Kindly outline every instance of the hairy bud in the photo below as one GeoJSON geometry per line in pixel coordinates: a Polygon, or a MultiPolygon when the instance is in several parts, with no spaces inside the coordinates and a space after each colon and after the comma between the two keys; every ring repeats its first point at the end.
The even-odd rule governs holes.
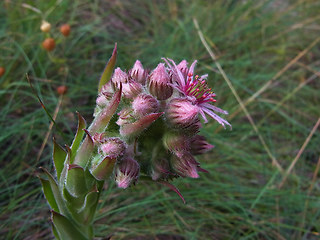
{"type": "Polygon", "coordinates": [[[145,84],[148,73],[147,72],[143,67],[143,66],[139,60],[136,60],[136,61],[133,67],[129,72],[130,76],[140,83],[140,84],[144,85],[145,84]]]}
{"type": "Polygon", "coordinates": [[[139,175],[140,167],[137,161],[134,159],[128,156],[129,157],[125,157],[116,167],[116,171],[115,180],[119,188],[127,188],[130,184],[130,183],[135,181],[137,180],[139,175]]]}
{"type": "Polygon", "coordinates": [[[159,108],[159,104],[157,100],[152,96],[147,94],[141,94],[137,96],[132,103],[132,107],[136,115],[140,117],[143,116],[148,115],[146,114],[157,112],[159,108]]]}
{"type": "Polygon", "coordinates": [[[185,98],[176,98],[171,100],[169,104],[166,112],[166,116],[171,124],[176,127],[183,128],[189,128],[196,123],[197,123],[198,119],[198,107],[194,105],[193,104],[192,102],[185,98]]]}
{"type": "Polygon", "coordinates": [[[192,137],[190,143],[191,148],[190,150],[192,154],[197,155],[205,153],[211,150],[214,146],[208,143],[205,138],[204,136],[196,135],[192,137]]]}
{"type": "Polygon", "coordinates": [[[170,84],[171,80],[169,75],[167,72],[165,67],[163,63],[159,63],[158,65],[153,71],[150,76],[149,81],[149,92],[160,100],[165,100],[172,96],[173,90],[172,86],[170,84]]]}

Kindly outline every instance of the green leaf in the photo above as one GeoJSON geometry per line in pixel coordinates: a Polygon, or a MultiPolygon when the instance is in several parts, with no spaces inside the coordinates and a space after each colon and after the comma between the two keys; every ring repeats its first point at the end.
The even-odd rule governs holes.
{"type": "Polygon", "coordinates": [[[48,178],[48,182],[49,182],[52,193],[55,200],[60,213],[64,214],[68,214],[65,204],[62,197],[61,192],[60,192],[56,182],[51,174],[44,168],[39,167],[48,178]]]}
{"type": "Polygon", "coordinates": [[[52,211],[52,221],[60,238],[60,239],[67,240],[89,240],[77,229],[79,228],[75,227],[73,223],[69,221],[66,217],[54,211],[52,211]]]}
{"type": "Polygon", "coordinates": [[[66,179],[67,175],[68,165],[70,163],[71,155],[71,148],[67,145],[65,145],[65,147],[67,151],[67,155],[65,161],[65,165],[64,163],[63,169],[61,173],[59,181],[59,186],[61,190],[62,188],[63,190],[64,186],[66,179]]]}
{"type": "Polygon", "coordinates": [[[98,91],[99,93],[101,90],[102,86],[106,84],[110,79],[115,66],[117,55],[117,43],[115,43],[115,46],[112,55],[107,64],[103,72],[99,82],[98,91]]]}
{"type": "Polygon", "coordinates": [[[66,158],[67,153],[65,151],[60,145],[56,143],[55,139],[53,139],[54,148],[53,149],[53,159],[57,175],[58,181],[60,178],[60,176],[63,169],[65,160],[66,158]]]}
{"type": "Polygon", "coordinates": [[[77,112],[78,118],[78,125],[76,134],[71,146],[71,152],[73,153],[70,160],[70,163],[72,163],[75,157],[77,151],[79,147],[85,132],[83,129],[86,128],[86,122],[84,118],[77,112]]]}
{"type": "Polygon", "coordinates": [[[92,223],[96,211],[96,207],[98,203],[99,195],[99,193],[96,187],[93,190],[86,195],[84,203],[81,209],[79,209],[79,214],[81,214],[83,219],[83,223],[86,224],[91,224],[91,221],[92,223]]]}
{"type": "Polygon", "coordinates": [[[50,184],[49,180],[46,180],[40,177],[39,178],[40,180],[42,185],[44,194],[50,206],[54,211],[59,212],[59,208],[57,204],[52,190],[50,184]]]}
{"type": "Polygon", "coordinates": [[[85,139],[82,143],[76,155],[73,163],[82,167],[82,168],[86,168],[86,166],[88,163],[92,155],[94,148],[94,143],[92,138],[89,132],[85,129],[84,130],[87,135],[85,139]]]}
{"type": "Polygon", "coordinates": [[[116,160],[116,159],[111,158],[108,156],[104,158],[93,159],[92,161],[92,165],[90,169],[91,174],[98,180],[104,180],[108,179],[113,171],[116,160]]]}
{"type": "Polygon", "coordinates": [[[87,189],[85,178],[84,169],[78,165],[74,164],[70,164],[68,168],[66,182],[65,187],[66,185],[66,188],[71,195],[75,197],[79,197],[83,195],[87,192],[88,192],[88,187],[87,189]]]}
{"type": "Polygon", "coordinates": [[[58,233],[56,228],[54,224],[53,223],[51,224],[52,230],[52,231],[54,235],[57,240],[61,240],[58,233]]]}

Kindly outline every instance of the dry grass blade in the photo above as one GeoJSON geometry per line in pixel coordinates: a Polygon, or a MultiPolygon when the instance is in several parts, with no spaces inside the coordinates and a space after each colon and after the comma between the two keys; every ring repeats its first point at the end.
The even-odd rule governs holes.
{"type": "Polygon", "coordinates": [[[199,27],[199,25],[196,19],[194,17],[193,19],[194,25],[197,30],[202,43],[215,63],[219,71],[228,85],[239,104],[241,108],[247,117],[254,130],[258,136],[264,148],[271,159],[272,161],[272,165],[276,166],[279,171],[282,172],[283,170],[280,164],[279,163],[273,155],[270,150],[255,124],[245,105],[237,93],[231,82],[225,73],[212,50],[211,50],[206,41],[204,38],[203,34],[199,27]]]}
{"type": "Polygon", "coordinates": [[[282,188],[282,187],[286,181],[287,178],[290,173],[299,159],[305,148],[311,139],[313,135],[317,129],[320,123],[320,119],[319,117],[317,122],[311,131],[300,149],[298,153],[294,159],[285,173],[283,178],[280,184],[279,185],[279,189],[282,188]]]}

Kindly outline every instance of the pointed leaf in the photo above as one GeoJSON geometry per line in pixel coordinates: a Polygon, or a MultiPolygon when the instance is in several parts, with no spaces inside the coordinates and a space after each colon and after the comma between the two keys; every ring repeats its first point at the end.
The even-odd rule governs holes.
{"type": "Polygon", "coordinates": [[[116,160],[117,159],[111,158],[108,155],[107,157],[99,159],[95,159],[98,161],[93,160],[92,163],[92,165],[90,169],[91,174],[98,180],[104,180],[108,179],[113,171],[116,160]]]}
{"type": "Polygon", "coordinates": [[[57,240],[61,240],[58,233],[56,228],[53,223],[51,223],[52,231],[56,239],[57,240]]]}
{"type": "Polygon", "coordinates": [[[166,181],[159,181],[157,182],[169,188],[178,194],[178,195],[182,200],[184,204],[186,203],[185,200],[179,190],[173,185],[166,181]]]}
{"type": "Polygon", "coordinates": [[[59,212],[59,209],[57,204],[52,190],[50,184],[49,180],[46,180],[40,177],[39,178],[41,182],[44,194],[51,208],[52,209],[57,212],[59,212]]]}
{"type": "Polygon", "coordinates": [[[86,224],[91,224],[92,221],[94,217],[94,215],[96,211],[96,207],[98,203],[99,197],[99,193],[96,187],[95,189],[90,192],[86,195],[84,203],[82,207],[79,211],[79,215],[80,213],[82,215],[83,223],[86,224]]]}
{"type": "Polygon", "coordinates": [[[115,66],[117,55],[117,43],[115,43],[115,46],[111,57],[108,62],[100,79],[99,85],[98,88],[98,92],[100,92],[103,85],[105,85],[110,79],[115,66]]]}
{"type": "Polygon", "coordinates": [[[52,211],[52,221],[57,231],[60,238],[60,239],[67,240],[88,240],[68,219],[64,216],[54,211],[52,211]]]}
{"type": "Polygon", "coordinates": [[[147,128],[156,120],[162,115],[163,115],[163,112],[159,112],[161,113],[153,113],[145,116],[133,123],[126,124],[121,127],[120,130],[120,134],[123,136],[132,136],[136,135],[140,133],[147,128]]]}
{"type": "Polygon", "coordinates": [[[70,164],[68,168],[67,176],[66,181],[66,185],[65,183],[66,188],[71,195],[75,197],[78,197],[85,194],[88,190],[86,184],[84,172],[84,169],[81,167],[75,164],[70,164]]]}
{"type": "Polygon", "coordinates": [[[82,168],[86,168],[86,166],[88,163],[92,155],[94,148],[94,143],[92,138],[89,132],[85,129],[84,130],[87,135],[85,139],[81,145],[76,155],[73,163],[82,167],[82,168]]]}
{"type": "Polygon", "coordinates": [[[63,168],[67,153],[65,151],[60,145],[56,143],[55,139],[53,139],[54,148],[53,151],[53,159],[57,175],[57,178],[59,181],[61,173],[63,169],[63,168]]]}
{"type": "Polygon", "coordinates": [[[109,105],[106,107],[98,114],[89,128],[89,132],[94,135],[97,131],[99,133],[104,131],[113,115],[114,115],[117,109],[121,99],[122,87],[122,85],[120,85],[120,89],[116,92],[110,101],[109,105]]]}
{"type": "Polygon", "coordinates": [[[78,126],[77,131],[75,137],[71,146],[71,151],[73,154],[70,161],[72,163],[75,157],[77,151],[79,147],[85,132],[84,131],[83,129],[86,127],[86,122],[84,118],[77,112],[78,118],[78,126]]]}
{"type": "Polygon", "coordinates": [[[43,172],[48,178],[49,183],[51,188],[52,193],[56,202],[60,213],[65,214],[67,214],[67,210],[60,192],[56,182],[51,174],[44,168],[40,168],[43,172]]]}

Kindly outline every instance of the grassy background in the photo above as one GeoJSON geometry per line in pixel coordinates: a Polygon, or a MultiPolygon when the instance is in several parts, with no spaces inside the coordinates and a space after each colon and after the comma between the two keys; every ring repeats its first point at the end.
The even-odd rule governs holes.
{"type": "Polygon", "coordinates": [[[116,239],[169,239],[169,235],[179,239],[318,239],[320,235],[320,183],[317,177],[318,172],[320,136],[319,131],[311,132],[320,115],[320,81],[320,42],[319,38],[320,22],[320,2],[315,0],[272,1],[262,0],[257,1],[155,0],[130,1],[118,0],[107,1],[5,0],[0,3],[0,66],[6,67],[6,73],[0,79],[0,122],[1,126],[0,143],[0,235],[2,239],[52,239],[48,207],[42,194],[40,184],[36,176],[38,166],[44,166],[52,170],[51,159],[52,143],[50,137],[38,161],[37,157],[51,122],[38,103],[26,80],[25,73],[29,74],[35,89],[52,115],[58,108],[57,125],[64,133],[64,139],[54,126],[49,133],[55,136],[60,144],[70,144],[76,127],[75,111],[79,111],[90,123],[95,100],[99,76],[112,50],[114,42],[118,42],[119,55],[117,65],[128,70],[138,57],[147,68],[153,69],[162,57],[170,57],[177,61],[199,59],[198,73],[209,73],[209,83],[217,94],[217,106],[230,111],[228,119],[234,127],[232,131],[220,129],[217,123],[212,122],[206,125],[202,132],[216,147],[212,152],[199,159],[209,174],[201,174],[201,179],[180,179],[173,181],[188,202],[184,205],[176,194],[155,184],[151,185],[143,182],[124,191],[116,188],[110,183],[104,192],[96,219],[96,232],[101,238],[113,232],[116,239]],[[236,92],[244,103],[256,126],[256,132],[200,39],[192,19],[197,19],[201,30],[236,92]],[[38,30],[43,18],[52,24],[51,34],[58,42],[56,49],[49,54],[41,48],[41,43],[47,35],[38,30]],[[62,37],[58,30],[59,25],[66,22],[72,25],[72,34],[67,38],[62,37]],[[56,88],[64,83],[69,89],[67,95],[62,98],[57,95],[56,88]],[[273,157],[284,170],[280,171],[272,162],[273,157]],[[295,163],[289,174],[284,174],[296,157],[295,163]],[[266,85],[265,91],[258,91],[266,85]]]}

